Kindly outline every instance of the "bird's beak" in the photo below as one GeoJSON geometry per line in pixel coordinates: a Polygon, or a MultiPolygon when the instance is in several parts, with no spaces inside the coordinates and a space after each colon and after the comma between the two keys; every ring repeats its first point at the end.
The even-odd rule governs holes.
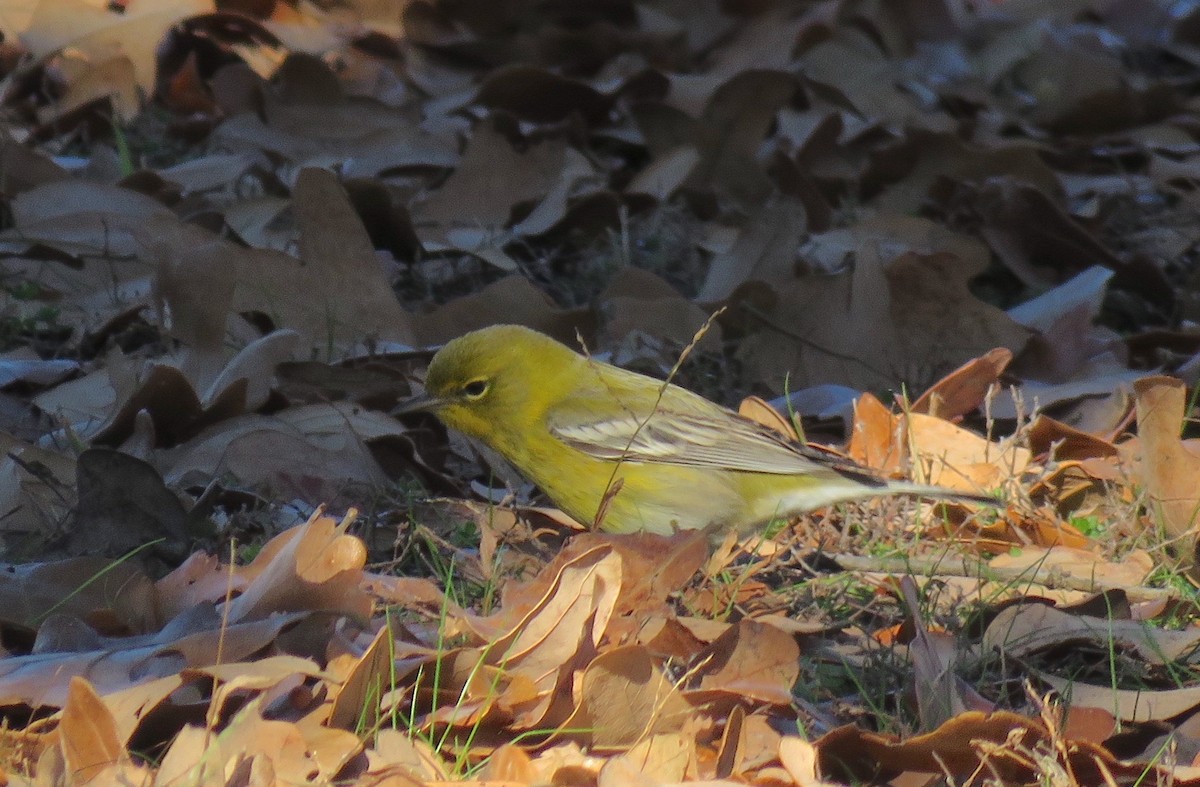
{"type": "Polygon", "coordinates": [[[448,402],[445,398],[432,396],[427,393],[422,393],[401,402],[391,411],[391,415],[397,416],[419,412],[435,412],[448,402]]]}

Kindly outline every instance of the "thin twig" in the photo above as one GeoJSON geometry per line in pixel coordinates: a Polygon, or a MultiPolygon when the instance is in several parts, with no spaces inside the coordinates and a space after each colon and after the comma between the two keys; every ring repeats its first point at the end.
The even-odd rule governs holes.
{"type": "Polygon", "coordinates": [[[1052,568],[1036,570],[1025,567],[995,567],[984,562],[964,556],[953,557],[946,555],[930,558],[915,557],[885,558],[843,554],[827,555],[845,570],[900,575],[945,576],[964,577],[1017,585],[1036,585],[1051,589],[1066,589],[1097,593],[1109,590],[1122,589],[1131,601],[1152,601],[1175,598],[1180,595],[1169,589],[1115,584],[1107,585],[1092,577],[1077,577],[1060,573],[1052,568]]]}

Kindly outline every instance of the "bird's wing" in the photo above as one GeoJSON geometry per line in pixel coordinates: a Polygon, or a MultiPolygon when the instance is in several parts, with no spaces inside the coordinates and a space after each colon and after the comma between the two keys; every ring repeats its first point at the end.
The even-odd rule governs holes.
{"type": "Polygon", "coordinates": [[[646,463],[661,463],[685,466],[787,475],[837,472],[855,476],[868,483],[874,479],[869,470],[854,463],[795,443],[756,423],[714,407],[712,411],[696,414],[657,410],[647,418],[629,414],[610,419],[552,423],[551,432],[561,441],[594,458],[646,463]]]}

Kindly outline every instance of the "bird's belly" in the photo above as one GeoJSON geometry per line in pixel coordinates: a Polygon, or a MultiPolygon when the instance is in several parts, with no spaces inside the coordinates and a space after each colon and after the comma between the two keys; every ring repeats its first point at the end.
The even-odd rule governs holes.
{"type": "Polygon", "coordinates": [[[735,490],[719,474],[699,468],[600,460],[578,454],[565,462],[561,454],[556,462],[546,462],[526,471],[526,475],[546,493],[558,507],[583,524],[594,525],[599,518],[599,529],[614,533],[646,532],[667,535],[678,530],[702,529],[732,524],[738,513],[740,499],[735,490]]]}
{"type": "Polygon", "coordinates": [[[630,465],[617,473],[623,480],[621,488],[613,495],[600,526],[608,532],[631,532],[642,531],[664,535],[680,530],[713,529],[733,525],[741,504],[734,492],[720,476],[703,470],[674,466],[630,465]],[[646,472],[648,466],[652,473],[646,472]]]}

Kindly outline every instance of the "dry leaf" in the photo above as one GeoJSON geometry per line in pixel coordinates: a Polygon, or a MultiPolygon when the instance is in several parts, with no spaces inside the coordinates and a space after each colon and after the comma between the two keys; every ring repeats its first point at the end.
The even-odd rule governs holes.
{"type": "Polygon", "coordinates": [[[1174,549],[1185,567],[1195,565],[1196,519],[1200,506],[1200,486],[1195,482],[1200,476],[1200,457],[1187,450],[1179,439],[1185,412],[1186,385],[1180,380],[1165,377],[1148,377],[1135,382],[1139,434],[1142,448],[1141,481],[1146,490],[1152,514],[1174,541],[1174,549]]]}
{"type": "Polygon", "coordinates": [[[294,610],[325,610],[367,619],[372,608],[372,601],[360,587],[367,553],[361,540],[344,532],[353,518],[352,513],[340,524],[318,512],[303,525],[295,529],[239,596],[230,603],[227,615],[228,621],[237,622],[265,618],[271,613],[294,610]]]}
{"type": "Polygon", "coordinates": [[[610,650],[596,657],[584,671],[580,680],[579,710],[565,726],[587,729],[594,746],[604,749],[624,749],[653,734],[679,731],[693,709],[642,646],[634,645],[610,650]]]}
{"type": "Polygon", "coordinates": [[[74,677],[71,682],[59,729],[60,741],[65,766],[73,781],[88,783],[97,778],[100,774],[113,768],[125,755],[124,748],[117,734],[113,716],[89,683],[81,677],[74,677]]]}

